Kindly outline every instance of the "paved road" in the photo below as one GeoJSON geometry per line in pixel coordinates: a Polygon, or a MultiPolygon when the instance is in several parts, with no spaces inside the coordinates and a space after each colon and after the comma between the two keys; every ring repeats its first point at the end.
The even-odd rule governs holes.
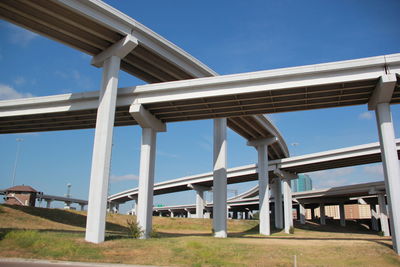
{"type": "Polygon", "coordinates": [[[136,265],[115,264],[97,263],[88,263],[76,262],[54,261],[35,260],[17,259],[10,259],[0,258],[0,267],[93,267],[148,267],[150,266],[136,265]]]}

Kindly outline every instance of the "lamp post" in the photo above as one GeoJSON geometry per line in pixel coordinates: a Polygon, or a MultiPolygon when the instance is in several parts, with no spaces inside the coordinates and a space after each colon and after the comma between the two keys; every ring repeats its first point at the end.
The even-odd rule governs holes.
{"type": "Polygon", "coordinates": [[[16,185],[15,184],[16,173],[18,160],[20,152],[20,145],[23,140],[22,138],[16,138],[17,145],[16,154],[14,165],[12,181],[12,186],[16,185]]]}

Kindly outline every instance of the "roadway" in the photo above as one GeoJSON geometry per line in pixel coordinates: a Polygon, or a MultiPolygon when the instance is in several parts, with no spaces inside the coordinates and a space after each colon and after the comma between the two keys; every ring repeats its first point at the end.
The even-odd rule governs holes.
{"type": "MultiPolygon", "coordinates": [[[[336,168],[346,167],[379,162],[381,161],[381,153],[379,143],[368,144],[332,150],[293,157],[269,161],[269,166],[270,178],[274,177],[274,170],[278,169],[295,173],[304,173],[336,168]]],[[[207,173],[180,178],[158,183],[154,185],[154,195],[157,195],[190,190],[189,184],[211,188],[213,184],[213,173],[207,173]]],[[[228,184],[238,183],[257,180],[258,178],[256,164],[242,166],[228,169],[228,176],[227,180],[228,184]]],[[[131,200],[137,197],[138,192],[138,188],[134,188],[109,196],[108,200],[117,203],[123,203],[131,200]]],[[[399,157],[400,155],[400,138],[396,143],[399,157]]]]}

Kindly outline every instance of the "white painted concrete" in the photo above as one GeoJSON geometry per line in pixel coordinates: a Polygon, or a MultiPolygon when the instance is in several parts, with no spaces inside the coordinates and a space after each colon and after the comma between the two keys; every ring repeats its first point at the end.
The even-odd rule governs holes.
{"type": "Polygon", "coordinates": [[[376,106],[376,116],[377,120],[379,137],[381,146],[382,159],[384,174],[387,198],[389,210],[392,241],[394,249],[400,255],[400,210],[399,206],[400,200],[400,170],[396,147],[394,129],[389,103],[381,103],[376,106]]]}
{"type": "Polygon", "coordinates": [[[274,181],[273,185],[274,187],[273,194],[274,192],[275,208],[274,206],[275,212],[275,227],[278,229],[283,229],[283,220],[282,191],[282,183],[280,178],[275,178],[274,181]]]}
{"type": "Polygon", "coordinates": [[[300,213],[299,211],[300,217],[300,222],[301,224],[305,224],[306,212],[306,210],[303,204],[301,203],[299,203],[299,205],[300,213]]]}
{"type": "Polygon", "coordinates": [[[204,209],[205,205],[204,192],[203,190],[195,190],[196,194],[196,218],[204,218],[204,209]]]}
{"type": "Polygon", "coordinates": [[[290,229],[293,225],[292,203],[292,195],[291,188],[290,179],[283,179],[283,188],[284,208],[284,229],[285,233],[289,233],[290,229]]]}
{"type": "Polygon", "coordinates": [[[120,58],[113,56],[105,60],[103,67],[103,76],[101,88],[99,104],[97,114],[96,126],[93,151],[91,174],[89,193],[87,223],[85,240],[94,243],[99,243],[104,241],[105,229],[105,219],[106,213],[108,188],[110,169],[113,131],[118,83],[118,75],[120,64],[120,58]]]}
{"type": "Polygon", "coordinates": [[[227,118],[222,118],[220,119],[214,119],[214,155],[213,178],[213,222],[214,236],[221,238],[227,238],[227,221],[226,217],[227,207],[227,118]]]}
{"type": "Polygon", "coordinates": [[[387,210],[386,205],[385,196],[383,193],[379,193],[381,194],[378,194],[379,214],[380,223],[382,232],[383,232],[384,236],[390,236],[390,232],[389,227],[387,210]]]}
{"type": "Polygon", "coordinates": [[[143,234],[141,238],[148,238],[152,230],[153,197],[154,175],[155,162],[156,140],[156,133],[154,129],[148,128],[142,128],[142,137],[140,159],[139,189],[138,200],[137,213],[137,221],[139,226],[143,230],[143,234]]]}
{"type": "Polygon", "coordinates": [[[259,200],[259,233],[263,235],[270,235],[270,218],[269,187],[268,164],[268,144],[260,144],[257,146],[258,158],[258,166],[259,200]]]}

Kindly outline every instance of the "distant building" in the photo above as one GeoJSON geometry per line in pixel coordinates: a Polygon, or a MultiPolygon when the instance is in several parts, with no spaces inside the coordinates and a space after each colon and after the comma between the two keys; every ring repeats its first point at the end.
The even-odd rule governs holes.
{"type": "Polygon", "coordinates": [[[291,183],[292,192],[300,192],[305,191],[312,190],[312,180],[309,175],[305,174],[298,174],[299,178],[297,179],[292,180],[291,183]]]}
{"type": "Polygon", "coordinates": [[[35,205],[36,197],[39,192],[29,186],[21,185],[20,186],[16,186],[9,188],[5,190],[5,204],[12,205],[26,206],[30,206],[34,207],[35,205]]]}

